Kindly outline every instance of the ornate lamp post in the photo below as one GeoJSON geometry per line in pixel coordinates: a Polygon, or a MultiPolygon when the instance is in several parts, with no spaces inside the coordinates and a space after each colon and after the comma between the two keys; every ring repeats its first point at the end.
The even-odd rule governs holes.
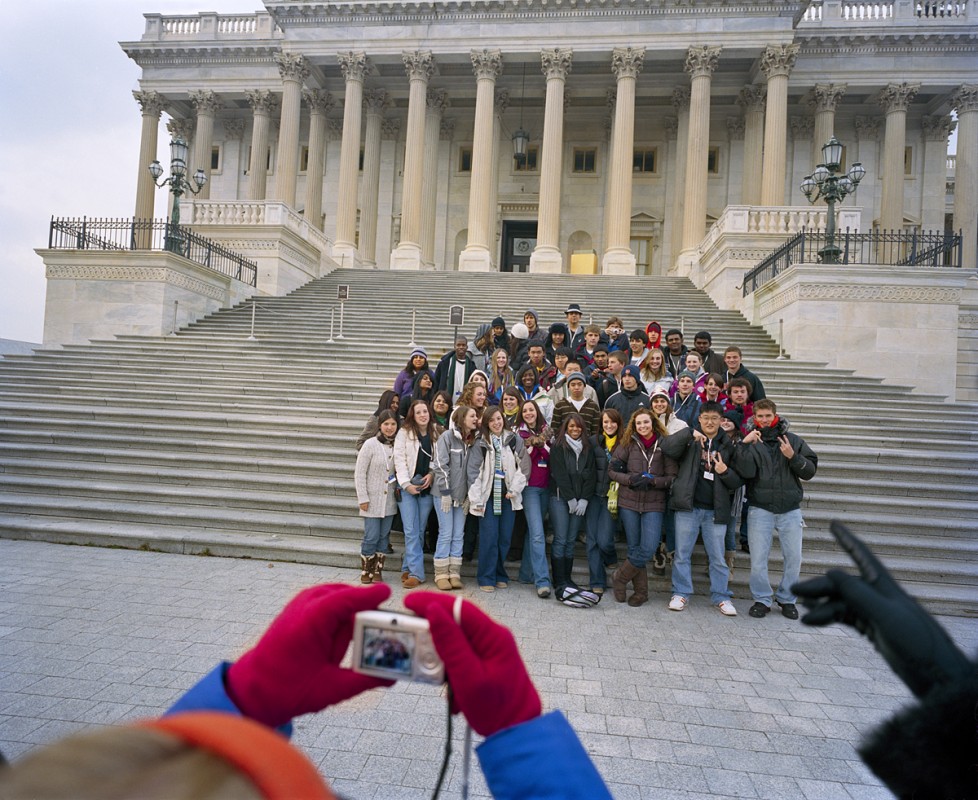
{"type": "Polygon", "coordinates": [[[823,162],[817,166],[814,172],[803,179],[799,187],[811,204],[823,199],[827,204],[826,245],[818,252],[822,263],[838,263],[841,250],[835,243],[836,224],[835,211],[835,203],[840,202],[848,195],[854,191],[866,173],[860,162],[853,163],[846,175],[836,176],[840,170],[843,145],[833,136],[822,148],[823,162]]]}
{"type": "Polygon", "coordinates": [[[179,229],[180,218],[179,205],[181,196],[188,191],[195,195],[199,193],[207,181],[207,177],[202,168],[193,174],[193,184],[187,177],[187,165],[188,145],[182,138],[178,137],[170,141],[170,177],[161,182],[160,179],[164,171],[159,161],[155,159],[148,167],[156,186],[160,188],[169,185],[173,197],[173,201],[164,249],[179,253],[183,253],[182,240],[179,229]]]}

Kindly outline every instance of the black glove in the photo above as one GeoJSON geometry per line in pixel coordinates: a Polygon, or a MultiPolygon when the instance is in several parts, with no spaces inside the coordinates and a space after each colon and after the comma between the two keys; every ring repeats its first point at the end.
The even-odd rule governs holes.
{"type": "Polygon", "coordinates": [[[936,687],[953,683],[973,674],[974,667],[933,617],[905,592],[866,545],[839,522],[833,520],[830,531],[859,568],[860,577],[838,570],[830,570],[824,576],[793,585],[792,591],[801,597],[808,612],[802,619],[803,624],[818,626],[839,622],[853,626],[870,640],[892,669],[916,696],[923,697],[936,687]]]}
{"type": "Polygon", "coordinates": [[[630,476],[629,482],[629,486],[636,489],[646,489],[651,487],[652,485],[653,478],[647,476],[643,474],[634,474],[630,476]]]}

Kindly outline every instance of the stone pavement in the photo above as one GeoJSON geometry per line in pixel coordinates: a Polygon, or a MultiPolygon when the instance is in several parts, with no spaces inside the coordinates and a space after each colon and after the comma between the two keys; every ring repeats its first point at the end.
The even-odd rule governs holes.
{"type": "MultiPolygon", "coordinates": [[[[747,617],[748,601],[738,597],[738,618],[724,618],[699,594],[682,614],[666,610],[667,588],[660,578],[650,604],[637,610],[606,600],[593,610],[574,610],[535,597],[531,587],[517,585],[490,595],[466,589],[466,595],[513,629],[546,708],[563,708],[617,798],[796,798],[836,800],[891,797],[862,765],[852,748],[862,733],[910,697],[865,640],[842,627],[814,631],[774,613],[762,621],[747,617]]],[[[0,540],[0,747],[9,759],[77,730],[157,715],[221,658],[233,658],[249,645],[296,590],[319,581],[354,581],[355,570],[0,540]]],[[[445,715],[439,688],[401,683],[390,690],[374,691],[327,712],[298,720],[295,739],[340,792],[352,798],[429,798],[442,756],[445,715]]],[[[978,645],[978,631],[972,620],[945,617],[942,621],[969,653],[978,645]]],[[[445,797],[459,797],[460,757],[455,756],[445,797]]],[[[488,796],[477,767],[473,772],[473,796],[488,796]]],[[[390,606],[399,607],[403,591],[396,585],[390,606]]],[[[706,577],[697,576],[697,589],[706,589],[706,577]]]]}

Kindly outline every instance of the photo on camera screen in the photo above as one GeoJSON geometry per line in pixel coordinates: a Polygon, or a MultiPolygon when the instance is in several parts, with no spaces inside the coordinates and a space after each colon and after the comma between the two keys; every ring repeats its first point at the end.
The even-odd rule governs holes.
{"type": "Polygon", "coordinates": [[[416,642],[415,633],[397,632],[388,629],[373,627],[364,627],[363,646],[360,666],[367,668],[388,670],[411,677],[413,669],[413,660],[416,642]]]}

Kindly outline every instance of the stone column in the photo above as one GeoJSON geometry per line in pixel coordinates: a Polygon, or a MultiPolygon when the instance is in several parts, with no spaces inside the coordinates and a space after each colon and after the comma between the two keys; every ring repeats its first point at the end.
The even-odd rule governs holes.
{"type": "Polygon", "coordinates": [[[760,205],[765,206],[782,206],[785,201],[787,124],[787,99],[788,79],[799,50],[799,44],[767,46],[760,60],[760,67],[767,78],[767,100],[765,121],[760,205]]]}
{"type": "Polygon", "coordinates": [[[612,70],[616,76],[616,95],[612,145],[613,160],[610,166],[609,190],[605,201],[606,213],[609,219],[607,227],[608,238],[602,260],[602,270],[603,274],[626,275],[635,275],[635,257],[630,248],[630,234],[632,199],[632,180],[635,116],[635,89],[637,78],[644,65],[645,48],[614,48],[612,59],[612,70]]]}
{"type": "MultiPolygon", "coordinates": [[[[794,115],[789,117],[790,147],[786,156],[786,169],[789,176],[807,175],[814,169],[814,165],[808,164],[812,146],[815,124],[814,118],[809,116],[794,115]],[[807,142],[809,146],[805,148],[800,142],[807,142]]],[[[787,185],[785,202],[787,206],[797,205],[803,205],[808,202],[801,192],[799,180],[787,185]]]]}
{"type": "Polygon", "coordinates": [[[493,129],[490,160],[492,165],[489,198],[486,209],[487,215],[486,222],[487,240],[490,257],[490,269],[498,269],[497,256],[499,252],[497,237],[497,217],[500,157],[500,144],[503,134],[502,118],[510,103],[510,96],[508,88],[495,90],[493,112],[493,129]]]}
{"type": "Polygon", "coordinates": [[[725,194],[727,198],[727,204],[742,204],[742,200],[736,197],[733,190],[737,183],[737,177],[739,177],[741,187],[743,182],[742,176],[736,176],[734,164],[743,167],[743,146],[735,144],[744,141],[746,124],[743,116],[735,116],[726,118],[726,124],[729,145],[728,166],[726,170],[725,194]],[[736,152],[739,148],[740,152],[736,152]]]}
{"type": "Polygon", "coordinates": [[[435,71],[435,63],[431,51],[415,51],[403,53],[402,58],[410,84],[406,135],[400,235],[399,241],[391,256],[391,269],[403,269],[418,270],[422,267],[422,205],[425,147],[426,99],[428,82],[435,71]]]}
{"type": "Polygon", "coordinates": [[[427,92],[424,146],[424,168],[421,206],[424,212],[421,222],[421,230],[422,266],[426,269],[435,269],[434,252],[438,181],[438,155],[441,130],[441,120],[443,112],[450,104],[445,90],[429,88],[427,92]]]}
{"type": "Polygon", "coordinates": [[[375,89],[364,92],[364,104],[366,120],[365,128],[364,157],[360,204],[361,209],[359,247],[364,266],[376,267],[378,210],[381,158],[381,137],[384,109],[391,103],[387,93],[384,89],[375,89]]]}
{"type": "Polygon", "coordinates": [[[545,49],[541,53],[541,67],[546,79],[545,109],[540,168],[540,181],[537,230],[537,243],[530,258],[529,271],[541,273],[561,273],[563,269],[560,247],[560,226],[561,180],[563,164],[563,125],[565,80],[572,67],[572,49],[545,49]]]}
{"type": "MultiPolygon", "coordinates": [[[[159,120],[166,103],[162,95],[154,91],[134,91],[133,96],[140,106],[142,115],[142,121],[137,179],[134,220],[152,220],[154,216],[155,186],[153,177],[148,168],[157,157],[159,120]]],[[[136,231],[135,248],[140,249],[150,248],[151,234],[150,230],[136,231]]]]}
{"type": "MultiPolygon", "coordinates": [[[[606,89],[606,97],[607,115],[605,119],[605,131],[607,138],[607,165],[614,163],[614,130],[615,108],[617,97],[617,87],[606,89]]],[[[602,211],[602,220],[603,226],[600,244],[600,252],[604,252],[610,239],[609,227],[611,223],[610,209],[606,204],[602,211]]],[[[610,168],[605,171],[605,182],[604,191],[606,196],[610,190],[611,175],[610,168]]]]}
{"type": "Polygon", "coordinates": [[[244,92],[253,111],[253,123],[250,160],[249,165],[249,188],[248,199],[254,201],[266,200],[266,192],[270,119],[278,104],[277,97],[268,90],[253,90],[244,92]]]}
{"type": "Polygon", "coordinates": [[[759,84],[751,84],[743,88],[739,94],[737,102],[743,109],[745,126],[743,166],[743,178],[741,204],[753,206],[760,204],[761,192],[761,176],[763,167],[764,121],[767,87],[759,84]]]}
{"type": "Polygon", "coordinates": [[[323,196],[323,184],[325,167],[327,114],[336,103],[328,91],[306,88],[301,92],[310,110],[310,120],[304,218],[318,230],[323,230],[322,200],[323,196]]]}
{"type": "Polygon", "coordinates": [[[834,119],[838,103],[846,92],[847,84],[815,84],[809,105],[814,115],[814,131],[812,141],[812,147],[811,166],[813,170],[822,161],[821,147],[828,142],[834,134],[834,119]]]}
{"type": "Polygon", "coordinates": [[[353,267],[358,266],[360,257],[356,244],[356,224],[358,195],[357,186],[358,178],[364,81],[368,66],[368,61],[364,53],[351,51],[337,56],[345,81],[343,128],[341,144],[339,183],[337,194],[336,234],[333,246],[333,257],[342,266],[353,267]]]}
{"type": "Polygon", "coordinates": [[[688,275],[693,265],[698,259],[697,249],[705,234],[708,173],[711,77],[718,63],[721,47],[697,46],[689,48],[684,68],[691,75],[691,89],[686,161],[682,247],[679,269],[682,274],[688,275]]]}
{"type": "Polygon", "coordinates": [[[906,139],[906,114],[909,105],[919,90],[919,84],[888,84],[879,94],[879,104],[886,114],[884,136],[882,167],[882,192],[880,218],[880,226],[881,230],[898,231],[903,230],[905,171],[904,167],[906,139]]]}
{"type": "Polygon", "coordinates": [[[278,66],[283,83],[283,89],[276,166],[275,198],[294,208],[296,203],[296,189],[299,155],[299,129],[301,110],[301,98],[302,84],[309,74],[309,67],[305,57],[299,54],[283,53],[276,53],[273,58],[278,66]]]}
{"type": "Polygon", "coordinates": [[[669,272],[675,272],[679,254],[682,249],[682,238],[685,203],[686,168],[689,131],[690,87],[678,87],[673,90],[671,102],[677,114],[677,120],[674,169],[675,177],[672,208],[670,216],[670,247],[669,272]]]}
{"type": "Polygon", "coordinates": [[[245,169],[243,165],[243,139],[246,126],[246,119],[239,117],[226,117],[222,120],[224,131],[224,153],[222,157],[222,169],[230,170],[233,178],[225,188],[233,198],[241,198],[241,183],[245,169]],[[236,144],[235,157],[232,161],[228,146],[232,141],[236,144]]]}
{"type": "Polygon", "coordinates": [[[945,227],[945,209],[948,139],[957,124],[948,114],[943,116],[922,116],[921,123],[924,138],[921,200],[921,229],[925,231],[942,232],[945,227]]]}
{"type": "Polygon", "coordinates": [[[952,104],[958,114],[958,133],[955,175],[955,193],[953,223],[954,229],[962,231],[962,264],[965,269],[974,270],[978,261],[978,84],[967,84],[959,87],[952,96],[952,104]]]}
{"type": "Polygon", "coordinates": [[[489,205],[493,170],[492,157],[494,149],[492,140],[493,130],[493,112],[495,81],[502,70],[502,58],[499,50],[472,50],[470,55],[476,80],[476,103],[473,136],[472,169],[471,173],[467,239],[467,243],[459,258],[459,271],[489,271],[491,267],[491,256],[489,248],[489,205]]]}
{"type": "Polygon", "coordinates": [[[220,98],[213,90],[198,90],[188,93],[196,109],[196,131],[192,164],[187,177],[193,182],[192,176],[198,169],[202,169],[208,180],[197,196],[200,199],[208,199],[210,191],[210,181],[211,153],[213,141],[213,134],[215,115],[224,107],[220,98]]]}

